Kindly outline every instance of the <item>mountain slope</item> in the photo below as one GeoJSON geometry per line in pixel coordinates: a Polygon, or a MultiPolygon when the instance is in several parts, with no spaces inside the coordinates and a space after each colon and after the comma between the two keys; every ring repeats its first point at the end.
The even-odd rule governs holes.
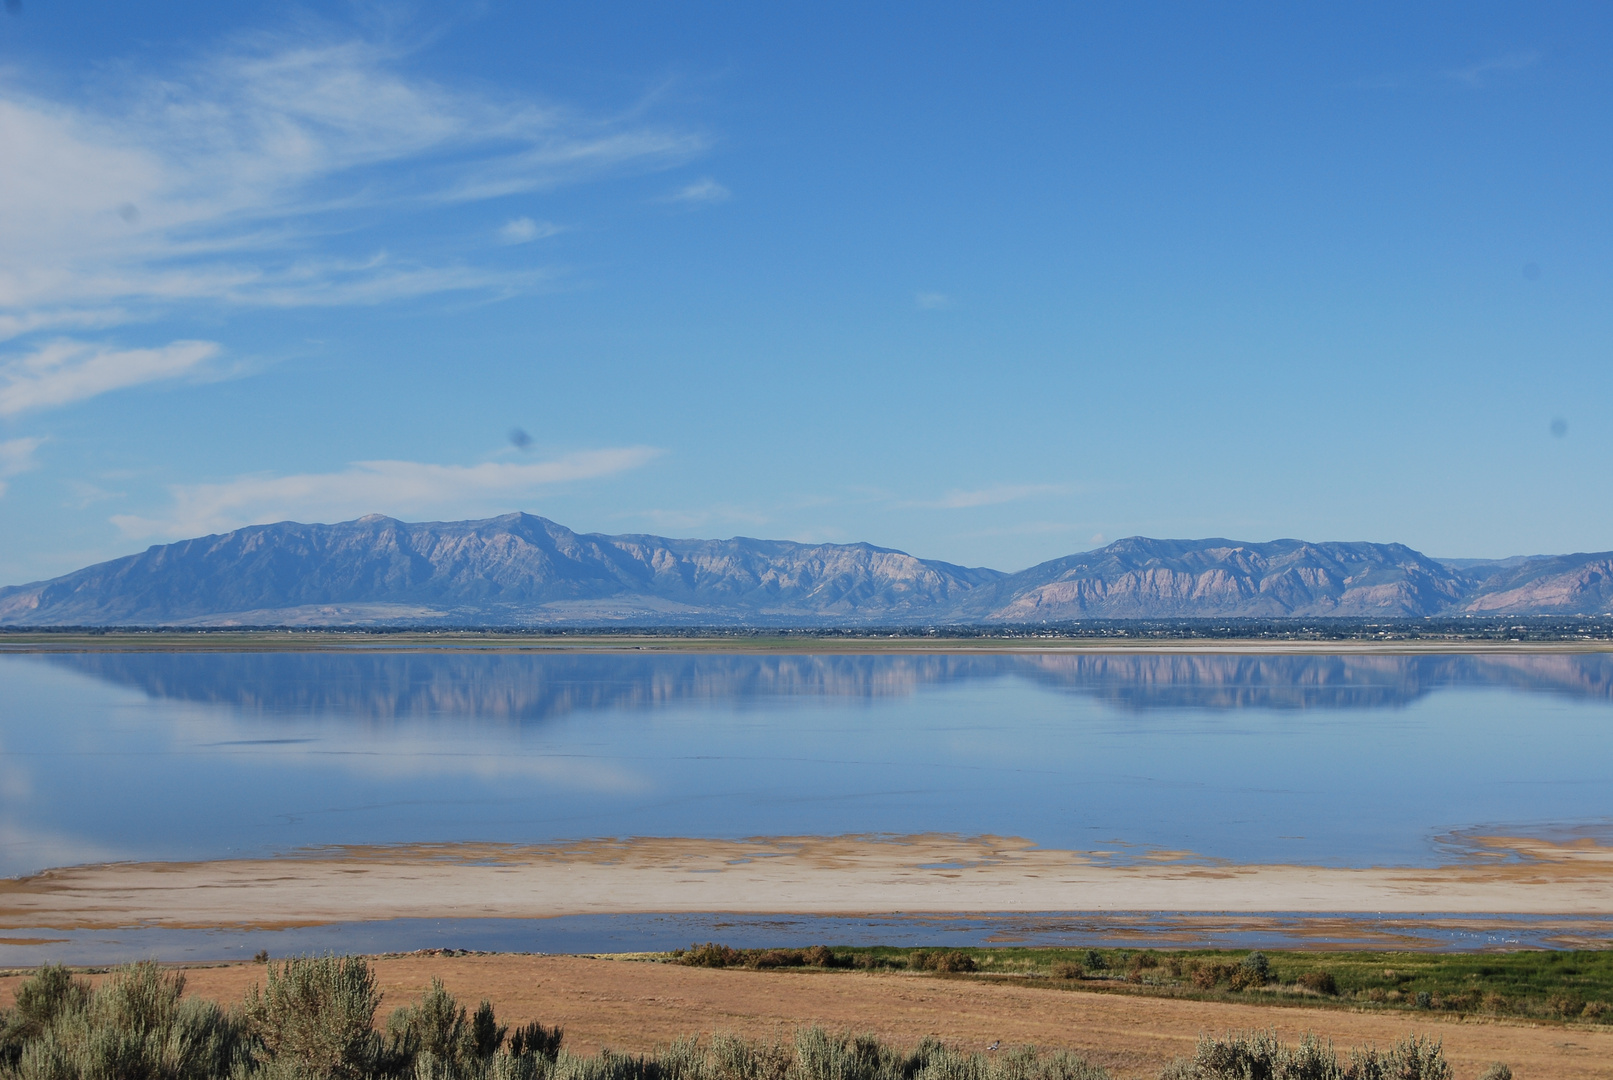
{"type": "Polygon", "coordinates": [[[513,624],[573,620],[701,621],[756,618],[864,621],[924,618],[1001,574],[930,561],[870,545],[817,545],[744,539],[713,541],[579,534],[535,515],[513,514],[484,521],[410,524],[376,515],[337,525],[274,524],[162,546],[48,581],[0,590],[0,625],[160,625],[232,622],[276,623],[458,621],[513,624]]]}
{"type": "Polygon", "coordinates": [[[1603,552],[1504,560],[1471,566],[1463,572],[1473,583],[1472,596],[1463,604],[1463,611],[1478,614],[1504,614],[1522,612],[1545,614],[1597,614],[1613,611],[1613,553],[1603,552]]]}
{"type": "Polygon", "coordinates": [[[1466,594],[1467,584],[1457,572],[1402,545],[1284,540],[1253,544],[1225,540],[1175,541],[1132,537],[1093,551],[1053,560],[1009,576],[968,598],[962,608],[978,621],[1058,621],[1087,618],[1346,616],[1416,617],[1446,611],[1466,594]]]}
{"type": "Polygon", "coordinates": [[[377,515],[334,525],[274,524],[165,545],[46,581],[0,589],[0,626],[129,625],[544,625],[630,623],[638,625],[1012,623],[1141,618],[1335,617],[1413,618],[1433,615],[1592,614],[1613,610],[1613,553],[1440,562],[1399,544],[1162,540],[1134,537],[1009,574],[928,560],[866,544],[810,544],[750,539],[680,540],[644,535],[579,534],[542,517],[514,514],[481,521],[409,524],[377,515]]]}

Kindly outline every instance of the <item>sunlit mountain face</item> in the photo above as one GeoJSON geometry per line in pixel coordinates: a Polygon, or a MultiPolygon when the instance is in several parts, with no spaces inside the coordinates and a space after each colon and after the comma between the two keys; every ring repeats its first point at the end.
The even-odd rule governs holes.
{"type": "Polygon", "coordinates": [[[1595,615],[1613,609],[1613,552],[1446,564],[1399,544],[1127,539],[1013,573],[958,566],[868,544],[811,544],[753,539],[691,540],[645,535],[580,534],[539,516],[515,514],[478,521],[411,524],[376,515],[334,525],[273,524],[161,546],[43,582],[0,589],[0,626],[430,625],[794,625],[1036,624],[1098,619],[1203,618],[1421,618],[1434,616],[1595,615]]]}

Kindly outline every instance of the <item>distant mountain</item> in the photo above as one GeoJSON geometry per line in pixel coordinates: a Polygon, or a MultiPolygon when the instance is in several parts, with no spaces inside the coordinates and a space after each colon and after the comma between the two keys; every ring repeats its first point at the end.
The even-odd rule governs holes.
{"type": "Polygon", "coordinates": [[[1278,542],[1243,543],[1222,539],[1179,541],[1136,537],[1117,541],[1102,549],[1054,560],[1003,578],[965,600],[961,608],[976,620],[994,622],[1059,621],[1098,618],[1349,616],[1415,617],[1448,611],[1464,598],[1469,588],[1459,573],[1400,544],[1278,542]]]}
{"type": "Polygon", "coordinates": [[[738,538],[723,541],[677,540],[651,536],[579,534],[541,517],[513,514],[482,521],[410,524],[377,515],[335,525],[273,524],[161,546],[44,582],[0,590],[0,625],[294,625],[447,622],[463,624],[793,622],[900,622],[931,619],[972,590],[1002,576],[997,571],[959,567],[865,544],[820,545],[738,538]]]}
{"type": "Polygon", "coordinates": [[[1127,539],[1010,574],[928,560],[866,544],[810,544],[750,539],[680,540],[644,535],[579,534],[541,517],[515,514],[473,522],[407,523],[376,515],[334,525],[273,524],[161,546],[47,581],[0,589],[0,626],[457,625],[832,625],[1059,622],[1085,619],[1288,617],[1414,617],[1468,614],[1595,614],[1613,611],[1613,553],[1523,557],[1501,560],[1434,560],[1402,545],[1340,542],[1127,539]]]}

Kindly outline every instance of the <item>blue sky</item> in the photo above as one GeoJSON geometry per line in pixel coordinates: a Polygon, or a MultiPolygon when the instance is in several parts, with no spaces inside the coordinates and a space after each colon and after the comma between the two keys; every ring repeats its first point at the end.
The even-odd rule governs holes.
{"type": "Polygon", "coordinates": [[[26,0],[0,23],[0,582],[38,579],[161,542],[269,520],[458,519],[526,509],[585,531],[860,541],[1008,571],[1130,534],[1401,541],[1440,557],[1613,549],[1613,356],[1613,14],[1600,5],[887,5],[699,5],[55,3],[26,0]]]}

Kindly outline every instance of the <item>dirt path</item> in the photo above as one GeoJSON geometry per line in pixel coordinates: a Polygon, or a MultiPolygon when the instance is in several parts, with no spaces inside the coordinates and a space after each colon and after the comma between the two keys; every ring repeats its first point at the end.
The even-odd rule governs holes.
{"type": "MultiPolygon", "coordinates": [[[[383,1013],[417,996],[434,974],[471,1005],[484,996],[494,1002],[504,1023],[539,1020],[564,1026],[568,1049],[588,1054],[603,1045],[626,1051],[646,1051],[683,1034],[729,1031],[756,1037],[785,1036],[797,1025],[819,1023],[832,1030],[870,1031],[903,1045],[932,1034],[963,1048],[982,1048],[991,1041],[1072,1048],[1105,1065],[1122,1080],[1151,1080],[1172,1057],[1189,1054],[1199,1033],[1251,1028],[1274,1029],[1287,1041],[1312,1031],[1343,1048],[1374,1043],[1382,1047],[1413,1032],[1440,1038],[1460,1080],[1472,1080],[1490,1061],[1506,1060],[1520,1080],[1586,1080],[1613,1077],[1613,1028],[1588,1029],[1253,1005],[1166,1000],[896,974],[721,971],[617,960],[572,957],[478,956],[385,958],[375,963],[386,997],[383,1013]]],[[[187,971],[189,991],[227,1003],[238,1001],[264,969],[250,964],[187,971]]],[[[18,977],[0,979],[0,1005],[10,1003],[18,977]]]]}

